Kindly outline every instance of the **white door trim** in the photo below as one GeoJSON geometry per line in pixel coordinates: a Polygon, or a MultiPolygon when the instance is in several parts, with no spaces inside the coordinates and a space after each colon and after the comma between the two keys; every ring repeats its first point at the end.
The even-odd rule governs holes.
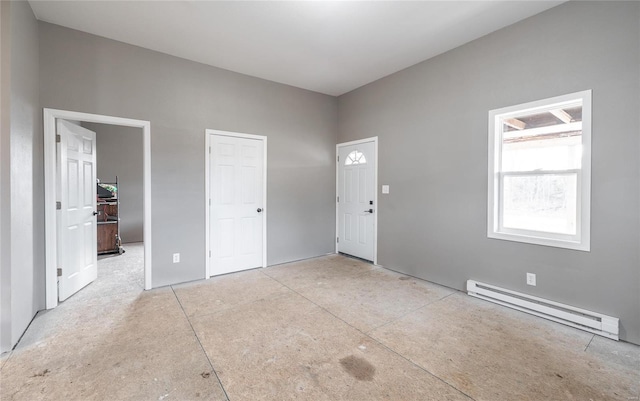
{"type": "Polygon", "coordinates": [[[56,120],[60,119],[143,128],[143,188],[144,206],[143,229],[144,253],[144,281],[145,291],[152,288],[151,273],[151,177],[150,122],[148,121],[62,110],[43,108],[44,122],[44,153],[45,219],[45,285],[46,305],[47,309],[55,308],[58,304],[57,283],[56,248],[56,158],[56,120]]]}
{"type": "Polygon", "coordinates": [[[210,202],[211,196],[210,189],[210,166],[212,139],[213,135],[259,140],[263,141],[263,191],[262,198],[263,210],[262,217],[263,221],[262,246],[263,250],[262,259],[262,267],[267,267],[267,215],[268,211],[267,202],[267,137],[265,136],[225,131],[209,129],[205,129],[205,230],[205,279],[209,279],[211,275],[210,266],[211,245],[210,244],[210,202]]]}
{"type": "Polygon", "coordinates": [[[375,211],[374,215],[373,246],[373,264],[377,266],[378,230],[378,216],[380,208],[378,200],[378,136],[336,144],[336,154],[335,158],[336,162],[336,192],[335,194],[336,208],[335,241],[335,253],[339,253],[339,245],[337,241],[339,230],[339,204],[338,200],[339,186],[339,163],[338,159],[339,151],[341,147],[371,142],[374,142],[374,157],[375,161],[374,180],[374,184],[375,188],[374,193],[374,203],[375,211]]]}

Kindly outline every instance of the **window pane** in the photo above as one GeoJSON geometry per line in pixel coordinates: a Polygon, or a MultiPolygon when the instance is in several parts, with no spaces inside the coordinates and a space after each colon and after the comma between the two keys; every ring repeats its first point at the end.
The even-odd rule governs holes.
{"type": "Polygon", "coordinates": [[[573,135],[575,136],[539,140],[531,139],[521,142],[511,142],[503,141],[502,156],[502,171],[506,172],[521,171],[529,171],[540,170],[544,171],[577,169],[581,169],[582,149],[582,140],[581,135],[573,135]]]}
{"type": "Polygon", "coordinates": [[[591,127],[591,90],[583,91],[491,110],[489,114],[489,173],[487,221],[487,236],[491,238],[586,251],[590,250],[590,235],[591,127]]]}
{"type": "Polygon", "coordinates": [[[553,174],[535,175],[505,175],[503,181],[503,227],[572,235],[576,235],[577,203],[577,173],[557,175],[553,174]]]}
{"type": "Polygon", "coordinates": [[[366,159],[363,153],[357,150],[356,150],[349,153],[345,161],[345,165],[347,165],[366,164],[366,159]]]}
{"type": "Polygon", "coordinates": [[[499,118],[502,126],[502,147],[501,170],[507,172],[511,171],[556,170],[577,169],[581,168],[582,150],[582,100],[567,104],[559,104],[547,106],[543,109],[525,111],[521,113],[504,115],[499,118]]]}

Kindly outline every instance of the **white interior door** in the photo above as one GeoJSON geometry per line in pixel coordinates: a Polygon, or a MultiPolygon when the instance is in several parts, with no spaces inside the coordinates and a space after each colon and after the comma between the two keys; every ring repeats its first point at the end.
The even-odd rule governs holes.
{"type": "Polygon", "coordinates": [[[375,202],[375,176],[376,172],[375,147],[375,142],[371,141],[357,144],[338,147],[338,240],[337,247],[338,251],[370,261],[374,261],[374,248],[375,240],[374,236],[376,207],[375,202]]]}
{"type": "Polygon", "coordinates": [[[57,133],[60,137],[58,148],[58,168],[57,191],[60,208],[57,212],[57,254],[58,268],[62,270],[59,280],[59,300],[63,301],[97,278],[97,235],[95,211],[96,211],[96,133],[63,120],[57,120],[57,133]]]}
{"type": "Polygon", "coordinates": [[[219,135],[212,135],[210,166],[210,242],[210,275],[217,275],[263,266],[263,243],[264,207],[263,191],[264,185],[264,141],[257,139],[219,135]]]}

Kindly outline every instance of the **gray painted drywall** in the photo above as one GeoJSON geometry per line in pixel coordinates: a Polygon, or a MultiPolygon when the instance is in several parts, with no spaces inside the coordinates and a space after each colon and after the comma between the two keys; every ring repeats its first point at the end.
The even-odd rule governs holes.
{"type": "Polygon", "coordinates": [[[152,283],[153,287],[203,278],[205,266],[205,128],[268,136],[267,203],[268,221],[268,265],[325,254],[333,251],[335,211],[333,200],[335,184],[333,156],[337,133],[337,102],[335,98],[219,69],[54,25],[40,21],[40,100],[43,107],[71,110],[151,121],[152,225],[152,283]],[[181,252],[181,264],[172,264],[173,252],[181,252]]]}
{"type": "Polygon", "coordinates": [[[117,175],[119,183],[118,191],[120,203],[119,209],[120,219],[120,233],[123,243],[139,242],[143,241],[143,216],[144,210],[143,187],[143,130],[139,128],[125,127],[105,124],[81,123],[84,127],[96,132],[97,177],[102,182],[114,182],[117,175]]]}
{"type": "MultiPolygon", "coordinates": [[[[3,128],[2,141],[2,209],[3,213],[2,244],[2,334],[10,336],[8,343],[5,338],[1,344],[3,352],[16,343],[38,310],[44,308],[44,231],[43,200],[42,124],[39,103],[39,68],[38,23],[27,1],[17,1],[2,5],[3,22],[8,21],[8,38],[3,37],[3,57],[9,55],[8,81],[10,86],[8,105],[9,110],[8,133],[3,128]]],[[[5,72],[3,67],[3,86],[5,83],[5,72]]],[[[3,92],[3,112],[6,99],[3,92]]],[[[7,32],[6,27],[3,23],[3,34],[7,32]]]]}
{"type": "Polygon", "coordinates": [[[466,279],[473,279],[619,317],[621,339],[640,344],[639,175],[639,134],[638,119],[640,84],[640,2],[569,2],[339,97],[339,142],[374,136],[379,136],[379,184],[390,184],[390,195],[380,195],[378,260],[381,265],[463,291],[466,279]],[[591,253],[497,240],[487,238],[487,129],[488,110],[587,89],[593,89],[593,119],[591,253]],[[525,272],[537,273],[537,287],[525,286],[525,272]]]}
{"type": "Polygon", "coordinates": [[[10,169],[9,158],[10,110],[10,51],[11,47],[10,16],[10,2],[0,2],[0,129],[0,353],[10,350],[12,346],[11,341],[11,272],[9,252],[10,246],[10,184],[9,173],[10,169]]]}

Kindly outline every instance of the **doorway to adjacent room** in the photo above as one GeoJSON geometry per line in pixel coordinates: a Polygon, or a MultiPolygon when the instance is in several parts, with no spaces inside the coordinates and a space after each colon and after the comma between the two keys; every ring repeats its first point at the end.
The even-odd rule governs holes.
{"type": "Polygon", "coordinates": [[[151,221],[150,122],[148,121],[52,109],[44,109],[45,213],[45,237],[46,251],[45,260],[46,282],[45,288],[47,310],[56,307],[59,301],[65,299],[85,286],[97,277],[97,232],[96,171],[95,133],[76,123],[94,123],[128,127],[142,128],[143,138],[143,191],[143,226],[144,289],[151,289],[151,221]],[[76,220],[69,220],[71,215],[76,220]]]}

